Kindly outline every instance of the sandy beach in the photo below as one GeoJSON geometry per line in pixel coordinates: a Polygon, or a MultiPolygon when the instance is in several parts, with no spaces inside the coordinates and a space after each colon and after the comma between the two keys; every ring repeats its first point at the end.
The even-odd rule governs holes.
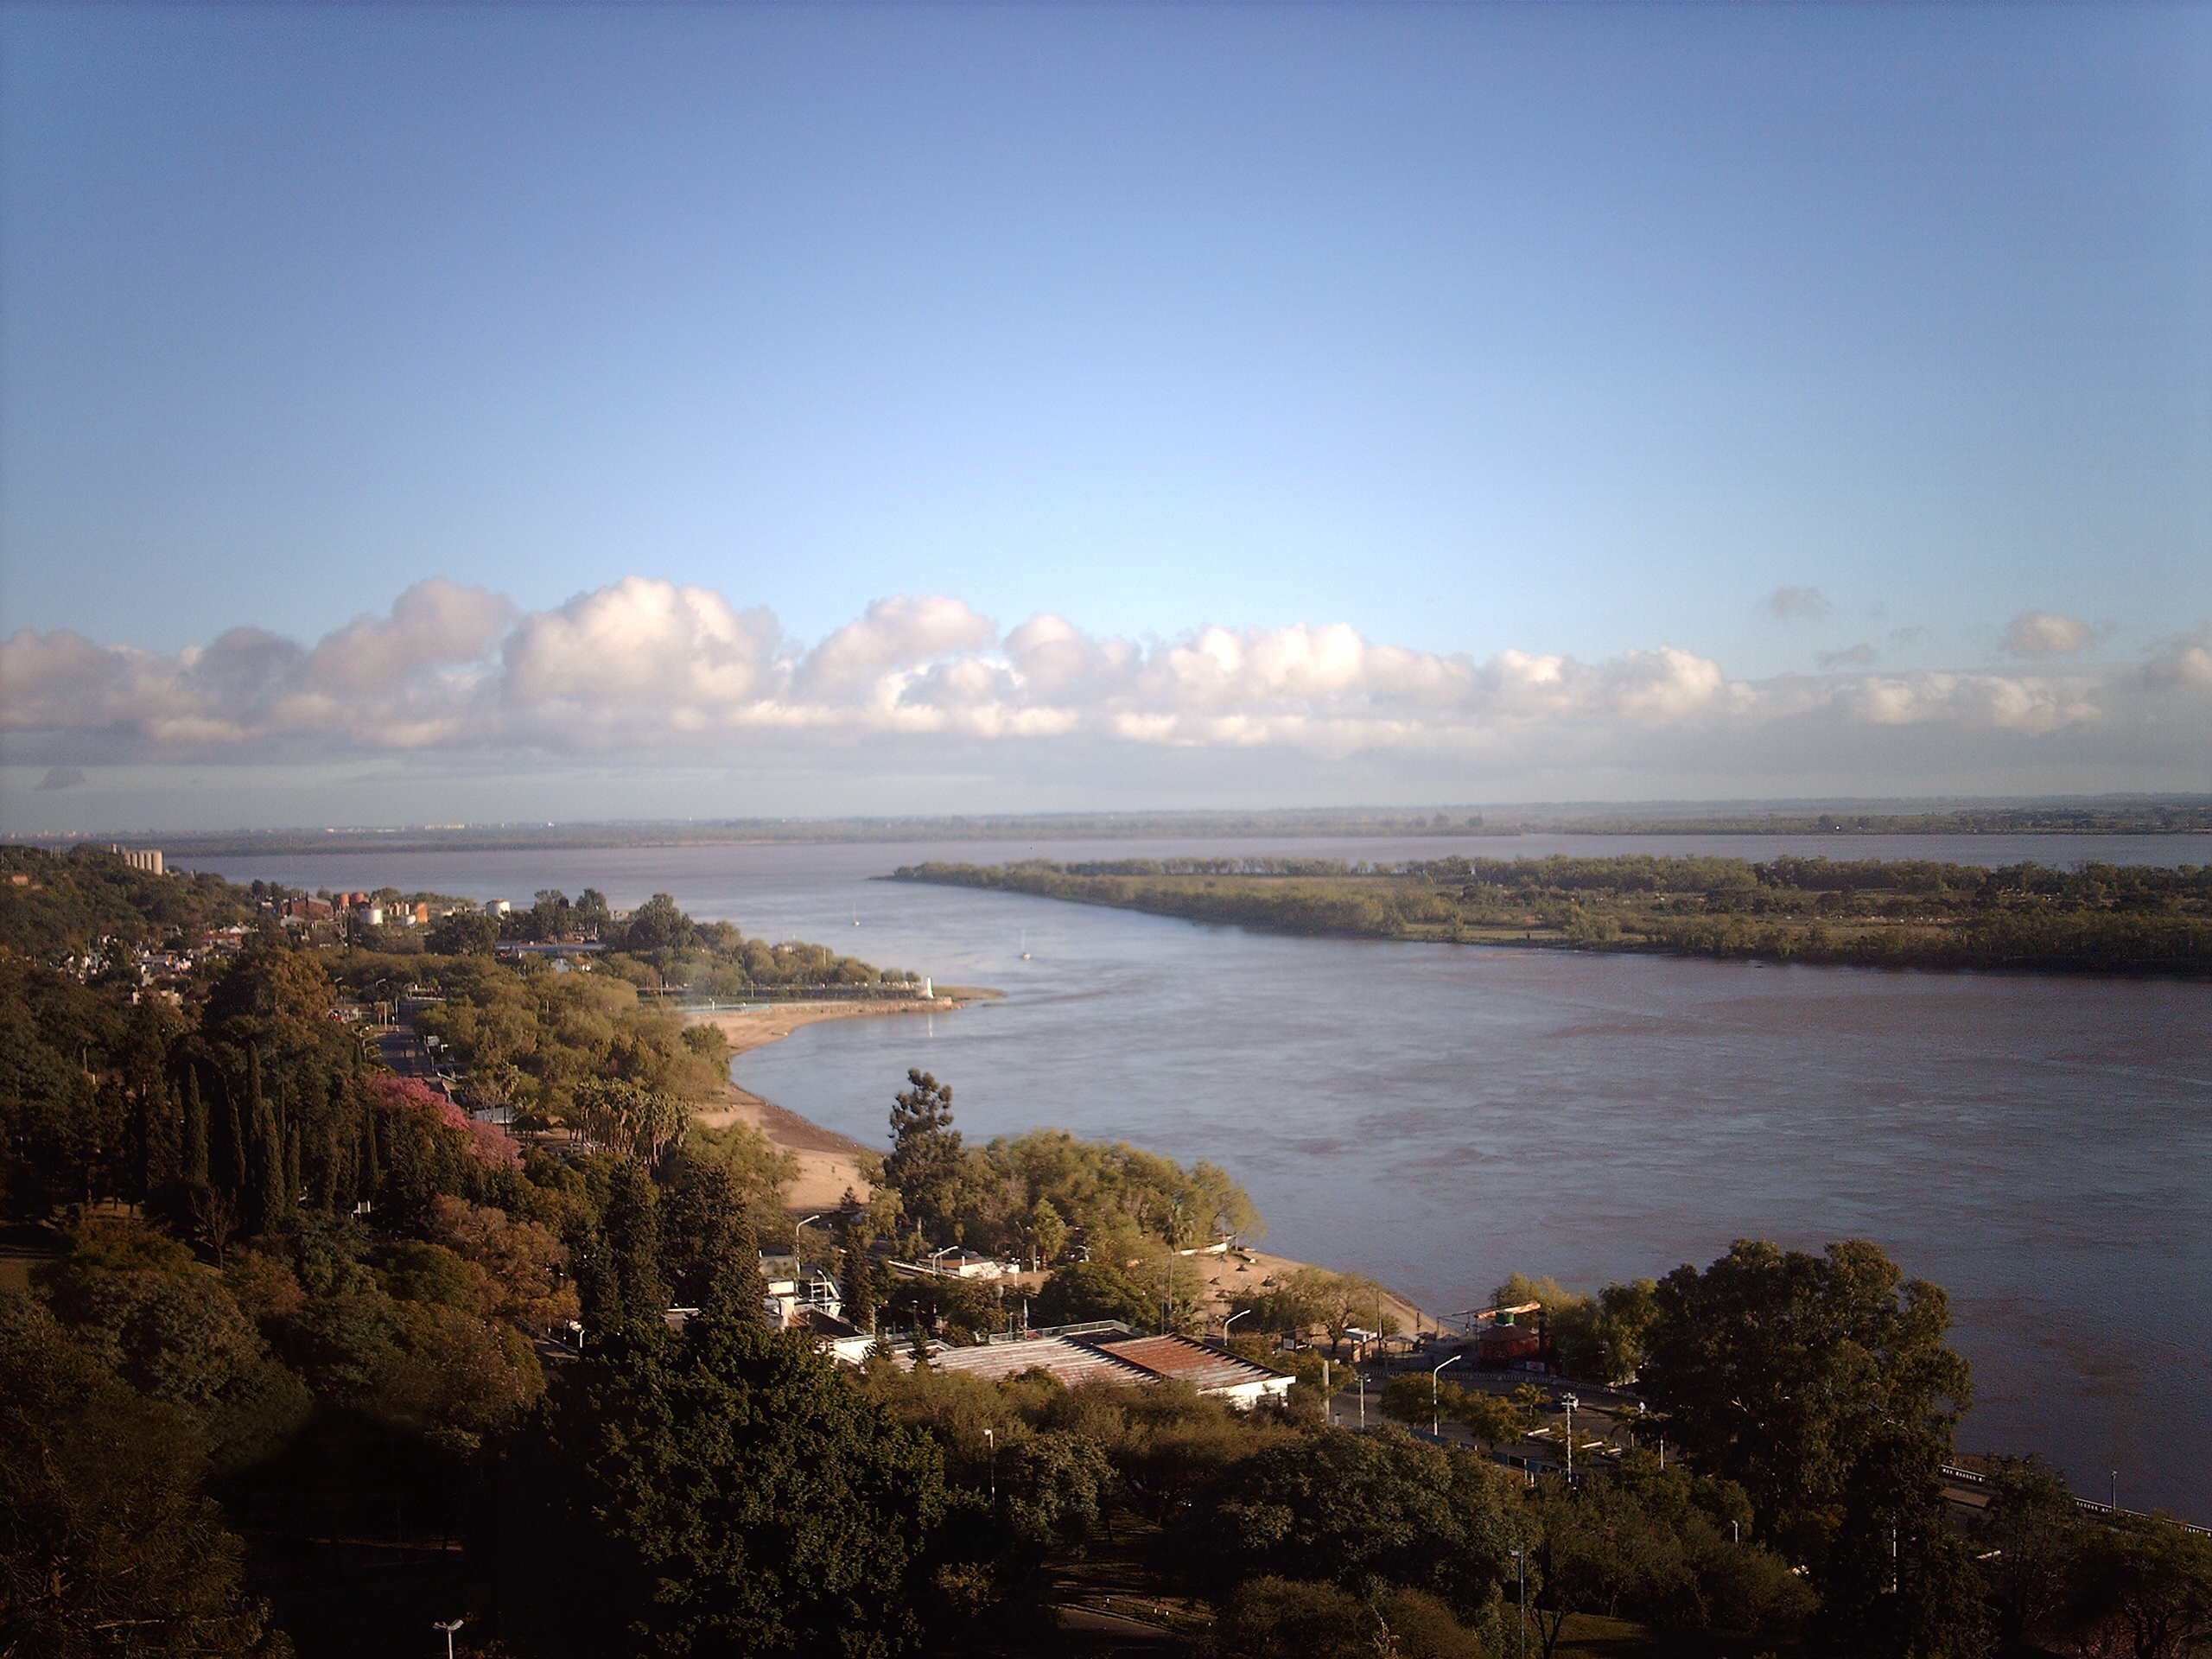
{"type": "MultiPolygon", "coordinates": [[[[744,1122],[797,1158],[801,1173],[786,1191],[786,1203],[796,1209],[817,1210],[836,1205],[849,1188],[865,1199],[872,1190],[861,1167],[862,1156],[881,1154],[883,1145],[871,1146],[827,1128],[730,1083],[720,1101],[701,1105],[693,1119],[709,1128],[744,1122]]],[[[938,1014],[958,1010],[975,996],[938,997],[932,1001],[772,1003],[687,1015],[689,1023],[712,1025],[724,1033],[734,1057],[781,1039],[802,1027],[836,1019],[938,1014]]],[[[884,1105],[887,1119],[890,1103],[887,1091],[884,1105]]]]}
{"type": "MultiPolygon", "coordinates": [[[[836,1205],[849,1188],[865,1198],[872,1191],[861,1170],[861,1158],[880,1156],[882,1149],[822,1127],[788,1109],[731,1084],[721,1101],[694,1111],[695,1121],[709,1128],[744,1122],[798,1160],[800,1176],[785,1190],[786,1203],[795,1210],[817,1210],[836,1205]]],[[[804,1026],[843,1018],[880,1017],[957,1010],[980,994],[966,993],[928,1002],[768,1004],[687,1015],[693,1023],[712,1024],[726,1034],[733,1056],[780,1040],[804,1026]]],[[[1312,1264],[1249,1248],[1221,1255],[1192,1258],[1206,1276],[1217,1314],[1227,1313],[1231,1303],[1312,1264]]],[[[1435,1317],[1394,1293],[1385,1305],[1403,1332],[1439,1330],[1435,1317]]],[[[1020,1278],[1041,1284],[1043,1274],[1024,1275],[1020,1278]]]]}

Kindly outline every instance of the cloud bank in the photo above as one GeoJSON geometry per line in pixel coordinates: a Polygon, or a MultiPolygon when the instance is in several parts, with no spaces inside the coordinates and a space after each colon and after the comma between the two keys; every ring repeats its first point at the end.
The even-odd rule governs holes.
{"type": "MultiPolygon", "coordinates": [[[[1867,774],[1908,750],[1930,768],[2007,754],[2030,790],[2044,760],[2109,759],[2199,778],[2212,699],[2212,628],[2168,642],[2145,664],[1983,671],[1849,672],[1742,680],[1698,652],[1665,642],[1597,661],[1513,648],[1479,659],[1374,642],[1344,624],[1255,629],[1210,626],[1160,642],[1091,634],[1065,616],[1039,613],[1007,630],[952,596],[887,597],[817,643],[790,639],[771,612],[706,589],[633,575],[544,611],[522,613],[500,595],[434,579],[407,589],[385,616],[360,617],[309,645],[245,626],[174,655],[28,629],[0,643],[0,741],[15,764],[92,765],[287,762],[376,755],[487,756],[514,767],[588,758],[606,764],[728,765],[891,744],[1035,754],[1038,746],[1137,755],[1169,750],[1282,756],[1287,780],[1316,762],[1392,757],[1405,772],[1438,778],[1538,769],[1552,776],[1708,777],[1815,760],[1867,774]]],[[[1865,670],[1875,653],[1861,645],[1827,657],[1834,667],[1865,670]]]]}

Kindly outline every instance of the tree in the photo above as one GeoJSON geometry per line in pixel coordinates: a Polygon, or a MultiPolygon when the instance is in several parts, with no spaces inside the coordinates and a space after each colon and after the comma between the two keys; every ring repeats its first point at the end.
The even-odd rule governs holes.
{"type": "Polygon", "coordinates": [[[1666,1415],[1668,1433],[1700,1467],[1742,1484],[1756,1511],[1810,1567],[1833,1622],[1872,1646],[1903,1640],[1955,1590],[1954,1535],[1942,1517],[1940,1466],[1951,1454],[1956,1421],[1971,1397],[1967,1363],[1944,1344],[1948,1302],[1939,1287],[1905,1276],[1874,1244],[1859,1240],[1832,1245],[1820,1256],[1742,1240],[1703,1273],[1685,1265],[1657,1285],[1657,1319],[1642,1376],[1648,1398],[1666,1415]]]}
{"type": "Polygon", "coordinates": [[[493,918],[478,911],[456,911],[434,923],[425,938],[425,948],[432,953],[443,956],[492,956],[499,941],[499,925],[493,918]]]}
{"type": "Polygon", "coordinates": [[[683,1139],[688,1122],[688,1109],[671,1094],[626,1081],[601,1079],[588,1084],[577,1090],[574,1099],[586,1141],[595,1148],[658,1164],[683,1139]]]}
{"type": "Polygon", "coordinates": [[[838,1275],[841,1282],[844,1318],[859,1330],[872,1332],[875,1330],[877,1305],[876,1266],[873,1256],[864,1243],[848,1243],[840,1252],[838,1275]]]}
{"type": "Polygon", "coordinates": [[[667,969],[677,955],[693,947],[697,930],[691,918],[679,909],[671,895],[658,893],[632,912],[624,933],[623,950],[653,963],[658,973],[662,988],[665,989],[667,969]]]}
{"type": "Polygon", "coordinates": [[[1509,1551],[1517,1543],[1516,1484],[1469,1452],[1421,1442],[1394,1427],[1363,1434],[1322,1427],[1260,1451],[1230,1472],[1211,1504],[1194,1520],[1192,1541],[1227,1580],[1265,1574],[1364,1587],[1370,1580],[1432,1592],[1464,1611],[1476,1611],[1491,1603],[1512,1567],[1509,1551]]]}
{"type": "Polygon", "coordinates": [[[1030,1304],[1032,1325],[1046,1326],[1109,1319],[1121,1321],[1137,1330],[1150,1326],[1157,1317],[1156,1305],[1123,1274],[1102,1262],[1070,1264],[1053,1270],[1030,1304]]]}
{"type": "Polygon", "coordinates": [[[1989,1501],[1975,1538],[1980,1549],[1995,1554],[1984,1563],[2001,1650],[2014,1651],[2061,1621],[2074,1588],[2074,1573],[2089,1541],[2072,1493],[2063,1478],[2037,1457],[1992,1459],[1987,1489],[1989,1501]]]}
{"type": "Polygon", "coordinates": [[[585,1249],[575,1252],[584,1325],[596,1337],[635,1337],[659,1330],[670,1303],[667,1282],[663,1279],[658,1194],[643,1166],[626,1159],[614,1166],[598,1226],[585,1249]]]}
{"type": "Polygon", "coordinates": [[[909,1070],[909,1088],[896,1096],[889,1120],[893,1147],[884,1161],[883,1181],[899,1192],[905,1211],[926,1241],[948,1236],[957,1212],[963,1152],[962,1134],[952,1127],[952,1089],[925,1071],[909,1070]]]}
{"type": "Polygon", "coordinates": [[[2212,1541],[2185,1530],[2160,1517],[2120,1516],[2111,1529],[2099,1529],[2077,1566],[2072,1612],[2078,1630],[2092,1634],[2102,1630],[2118,1634],[2120,1643],[2082,1644],[2080,1652],[2127,1654],[2133,1659],[2182,1659],[2212,1642],[2212,1541]]]}
{"type": "Polygon", "coordinates": [[[753,1325],[696,1321],[680,1342],[649,1344],[567,1367],[546,1410],[508,1440],[494,1478],[497,1501],[480,1541],[516,1644],[543,1659],[614,1659],[658,1654],[837,1655],[878,1659],[922,1650],[932,1571],[941,1561],[950,1499],[937,1446],[865,1398],[802,1341],[753,1325]]]}
{"type": "Polygon", "coordinates": [[[1058,1211],[1048,1198],[1040,1197],[1032,1205],[1027,1228],[1029,1243],[1037,1264],[1047,1268],[1055,1263],[1067,1247],[1069,1230],[1058,1211]]]}
{"type": "Polygon", "coordinates": [[[147,1397],[175,1407],[189,1415],[219,1471],[229,1471],[260,1460],[279,1448],[307,1417],[310,1402],[299,1380],[278,1363],[231,1294],[222,1275],[195,1262],[185,1249],[136,1224],[108,1220],[77,1229],[73,1255],[41,1276],[55,1315],[67,1325],[77,1345],[147,1397]]]}
{"type": "Polygon", "coordinates": [[[0,1653],[52,1659],[153,1659],[154,1656],[280,1659],[290,1645],[268,1624],[268,1608],[243,1593],[243,1546],[200,1488],[204,1460],[195,1427],[181,1411],[142,1397],[72,1344],[54,1320],[22,1294],[0,1293],[0,1653]]]}
{"type": "Polygon", "coordinates": [[[662,1273],[677,1306],[697,1308],[709,1316],[759,1321],[766,1296],[757,1240],[728,1173],[721,1166],[678,1156],[671,1166],[658,1205],[662,1273]]]}

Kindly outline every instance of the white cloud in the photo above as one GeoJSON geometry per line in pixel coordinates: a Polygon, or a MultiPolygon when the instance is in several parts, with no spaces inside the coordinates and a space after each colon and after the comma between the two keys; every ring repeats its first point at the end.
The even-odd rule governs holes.
{"type": "Polygon", "coordinates": [[[2212,688],[2212,622],[2201,626],[2192,634],[2175,639],[2163,644],[2145,665],[2145,678],[2153,686],[2163,688],[2178,687],[2212,688]]]}
{"type": "MultiPolygon", "coordinates": [[[[901,754],[907,767],[956,750],[986,773],[988,746],[1052,744],[1058,756],[1181,753],[1280,757],[1287,781],[1357,759],[1454,776],[1476,766],[1602,777],[1715,776],[1755,754],[1861,766],[1888,753],[1986,766],[1993,743],[2027,745],[2017,753],[2158,755],[2199,727],[2212,685],[2212,628],[2173,642],[2140,668],[2025,668],[2008,673],[1844,672],[1743,681],[1698,652],[1667,643],[1592,662],[1558,652],[1507,648],[1482,659],[1375,642],[1343,623],[1246,630],[1211,625],[1160,643],[1092,635],[1056,613],[1033,615],[1005,635],[964,601],[941,594],[887,597],[813,646],[787,639],[773,615],[709,589],[634,576],[526,615],[497,595],[435,581],[407,590],[385,617],[359,618],[309,646],[245,627],[174,656],[26,631],[0,644],[0,732],[20,764],[326,760],[353,755],[471,756],[522,770],[586,755],[618,766],[814,764],[832,750],[901,754]]],[[[1858,645],[1825,657],[1823,668],[1864,670],[1873,648],[1858,645]]]]}
{"type": "Polygon", "coordinates": [[[2030,611],[2017,614],[2007,627],[2001,648],[2012,656],[2031,659],[2075,654],[2096,639],[2100,631],[2088,622],[2047,612],[2030,611]]]}
{"type": "Polygon", "coordinates": [[[961,601],[945,596],[897,597],[874,601],[862,617],[836,631],[806,658],[799,671],[800,683],[810,691],[833,694],[872,683],[887,671],[912,668],[953,652],[979,649],[995,640],[996,626],[961,601]]]}

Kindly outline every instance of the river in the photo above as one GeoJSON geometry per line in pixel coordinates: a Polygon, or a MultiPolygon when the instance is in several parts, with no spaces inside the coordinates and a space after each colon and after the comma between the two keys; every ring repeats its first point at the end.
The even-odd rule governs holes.
{"type": "Polygon", "coordinates": [[[2206,837],[1651,836],[803,845],[205,860],[230,877],[345,889],[384,885],[526,903],[537,888],[598,887],[620,907],[665,890],[693,913],[773,938],[813,938],[879,963],[1006,989],[1007,1000],[938,1017],[817,1025],[739,1062],[741,1083],[821,1122],[874,1141],[910,1065],[953,1083],[958,1122],[974,1138],[1049,1124],[1222,1164],[1248,1186],[1270,1224],[1269,1249],[1378,1275],[1442,1314],[1477,1305],[1515,1268],[1586,1287],[1713,1259],[1741,1236],[1805,1247],[1861,1236],[1951,1293],[1956,1345],[1974,1363],[1978,1401],[1961,1434],[1965,1450],[2041,1451],[2095,1497],[2116,1483],[2122,1503],[2212,1516],[2212,985],[1791,967],[1287,938],[1004,894],[868,880],[921,859],[1141,857],[1256,852],[1374,859],[1634,852],[2192,863],[2212,857],[2206,837]]]}

